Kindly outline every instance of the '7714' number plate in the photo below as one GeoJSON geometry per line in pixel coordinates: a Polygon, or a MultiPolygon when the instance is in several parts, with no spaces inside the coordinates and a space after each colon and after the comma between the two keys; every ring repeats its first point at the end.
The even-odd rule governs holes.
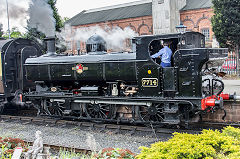
{"type": "Polygon", "coordinates": [[[156,78],[142,78],[142,87],[158,87],[158,79],[156,78]]]}

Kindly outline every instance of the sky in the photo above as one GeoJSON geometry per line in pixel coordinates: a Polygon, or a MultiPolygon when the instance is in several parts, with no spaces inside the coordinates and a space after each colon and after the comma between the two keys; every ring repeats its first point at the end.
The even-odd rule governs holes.
{"type": "MultiPolygon", "coordinates": [[[[92,8],[97,8],[114,5],[136,1],[138,0],[57,0],[57,4],[56,6],[61,17],[66,17],[70,18],[79,13],[83,10],[94,9],[92,8]]],[[[8,0],[9,12],[10,17],[9,18],[10,24],[10,28],[15,27],[19,28],[20,31],[24,32],[25,30],[24,28],[26,25],[27,20],[29,19],[27,11],[29,4],[30,0],[8,0]],[[20,9],[16,12],[16,7],[20,9]]],[[[3,31],[7,31],[8,22],[7,19],[6,4],[6,0],[0,0],[0,21],[3,25],[3,31]]]]}

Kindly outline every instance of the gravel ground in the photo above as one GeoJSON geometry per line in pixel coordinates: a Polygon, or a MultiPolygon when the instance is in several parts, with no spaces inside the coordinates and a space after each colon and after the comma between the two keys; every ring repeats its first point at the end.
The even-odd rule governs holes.
{"type": "Polygon", "coordinates": [[[104,132],[106,133],[101,133],[97,130],[88,130],[90,129],[82,130],[85,128],[77,127],[50,127],[49,125],[25,124],[11,122],[1,121],[0,124],[0,136],[7,137],[5,136],[13,137],[17,137],[23,139],[27,141],[34,141],[35,137],[34,136],[35,132],[38,130],[42,131],[43,136],[43,140],[45,144],[60,145],[77,148],[95,150],[97,151],[107,147],[122,148],[129,148],[132,152],[139,153],[140,151],[137,147],[144,146],[149,146],[156,141],[165,140],[171,136],[167,135],[164,135],[157,138],[152,134],[141,134],[131,136],[126,134],[128,133],[122,134],[115,134],[110,131],[104,132]]]}

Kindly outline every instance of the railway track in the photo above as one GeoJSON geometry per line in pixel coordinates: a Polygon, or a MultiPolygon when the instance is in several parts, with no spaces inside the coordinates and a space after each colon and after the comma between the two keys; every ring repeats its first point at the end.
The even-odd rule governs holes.
{"type": "Polygon", "coordinates": [[[203,129],[220,129],[222,128],[230,125],[234,127],[240,127],[240,123],[227,123],[221,122],[223,123],[211,122],[202,122],[195,124],[197,123],[189,123],[189,129],[179,128],[181,127],[169,128],[162,128],[156,127],[150,124],[147,126],[125,125],[112,124],[108,124],[100,122],[93,123],[95,122],[85,122],[79,121],[65,120],[46,117],[34,117],[20,116],[4,115],[0,115],[0,120],[2,120],[10,122],[22,122],[22,124],[38,124],[52,126],[52,127],[57,126],[64,127],[71,126],[75,126],[83,128],[90,130],[100,130],[98,131],[103,132],[109,130],[110,130],[114,133],[120,133],[123,131],[127,131],[129,135],[133,135],[139,132],[144,132],[153,133],[153,135],[167,134],[171,134],[175,132],[184,133],[199,133],[203,129]]]}
{"type": "MultiPolygon", "coordinates": [[[[72,152],[84,154],[86,155],[87,154],[91,154],[92,152],[92,150],[87,149],[83,149],[76,147],[72,146],[74,147],[71,147],[63,145],[56,145],[45,143],[43,144],[46,149],[46,147],[54,151],[60,152],[58,151],[62,150],[72,152]]],[[[25,143],[29,145],[32,145],[33,143],[33,141],[30,141],[24,140],[25,143]]]]}
{"type": "MultiPolygon", "coordinates": [[[[107,124],[101,123],[86,122],[76,121],[71,121],[67,120],[57,119],[46,117],[36,117],[22,116],[4,115],[0,115],[0,121],[7,123],[19,123],[23,125],[35,125],[51,127],[66,128],[77,128],[86,131],[100,132],[109,135],[115,134],[128,135],[132,135],[136,136],[144,134],[148,134],[150,136],[154,138],[160,138],[160,136],[165,136],[165,135],[170,137],[174,132],[187,133],[191,133],[193,134],[200,133],[203,128],[209,129],[220,129],[226,126],[230,125],[236,127],[240,127],[240,124],[236,123],[211,123],[207,122],[201,123],[196,124],[192,123],[189,124],[190,129],[170,128],[161,128],[142,126],[130,125],[132,126],[126,125],[107,124]]],[[[89,154],[92,152],[90,149],[82,148],[78,143],[77,145],[71,144],[65,145],[60,142],[55,142],[54,144],[48,143],[44,143],[44,146],[49,148],[55,152],[59,152],[59,150],[73,151],[78,153],[85,154],[89,154]]],[[[33,141],[24,141],[31,146],[33,141]]]]}
{"type": "Polygon", "coordinates": [[[96,123],[92,122],[88,122],[74,121],[58,119],[51,118],[45,117],[32,117],[20,116],[4,115],[0,115],[0,120],[2,120],[10,122],[21,122],[24,124],[38,124],[52,126],[58,126],[62,127],[73,126],[77,126],[83,128],[87,128],[91,130],[93,130],[97,129],[103,132],[108,130],[112,130],[113,133],[121,133],[121,131],[127,131],[132,135],[133,135],[138,132],[149,132],[155,134],[171,134],[175,132],[193,133],[197,133],[199,131],[195,130],[186,130],[180,129],[160,128],[156,128],[151,125],[148,126],[150,127],[144,126],[138,126],[126,125],[108,124],[97,122],[96,123]]]}

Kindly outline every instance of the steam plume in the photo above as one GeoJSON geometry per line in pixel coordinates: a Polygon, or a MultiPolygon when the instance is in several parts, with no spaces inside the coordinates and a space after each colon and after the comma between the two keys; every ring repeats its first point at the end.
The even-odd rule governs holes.
{"type": "MultiPolygon", "coordinates": [[[[27,9],[20,5],[18,5],[14,4],[18,2],[17,1],[15,2],[14,0],[12,1],[8,1],[8,3],[9,17],[12,19],[24,19],[26,17],[27,13],[27,9]]],[[[6,1],[1,0],[0,3],[0,17],[6,16],[6,1]]]]}
{"type": "Polygon", "coordinates": [[[68,38],[70,37],[75,41],[77,41],[86,42],[92,35],[97,34],[104,38],[107,44],[107,48],[116,51],[121,51],[125,50],[124,46],[125,48],[124,42],[126,39],[130,39],[138,35],[136,32],[135,32],[130,28],[129,27],[122,29],[121,28],[116,26],[116,27],[111,28],[107,26],[104,28],[97,26],[85,28],[80,28],[78,29],[73,33],[70,26],[67,26],[67,29],[66,27],[64,31],[63,29],[60,35],[66,40],[70,40],[68,38]]]}
{"type": "MultiPolygon", "coordinates": [[[[26,22],[27,18],[28,15],[27,10],[28,5],[26,4],[30,1],[28,0],[8,0],[8,10],[10,23],[10,27],[15,27],[19,25],[19,23],[22,27],[22,28],[26,26],[26,22]]],[[[0,0],[0,21],[5,21],[6,24],[6,22],[5,18],[7,17],[7,13],[6,0],[0,0]]],[[[5,23],[4,25],[6,25],[5,23]]]]}
{"type": "Polygon", "coordinates": [[[27,10],[26,9],[14,4],[10,3],[9,4],[9,16],[14,19],[23,19],[25,18],[27,14],[27,10]]]}
{"type": "Polygon", "coordinates": [[[55,36],[55,20],[53,16],[53,11],[49,4],[48,5],[47,0],[31,0],[28,11],[30,17],[28,22],[28,26],[32,28],[36,28],[37,30],[42,32],[47,36],[55,36]]]}

